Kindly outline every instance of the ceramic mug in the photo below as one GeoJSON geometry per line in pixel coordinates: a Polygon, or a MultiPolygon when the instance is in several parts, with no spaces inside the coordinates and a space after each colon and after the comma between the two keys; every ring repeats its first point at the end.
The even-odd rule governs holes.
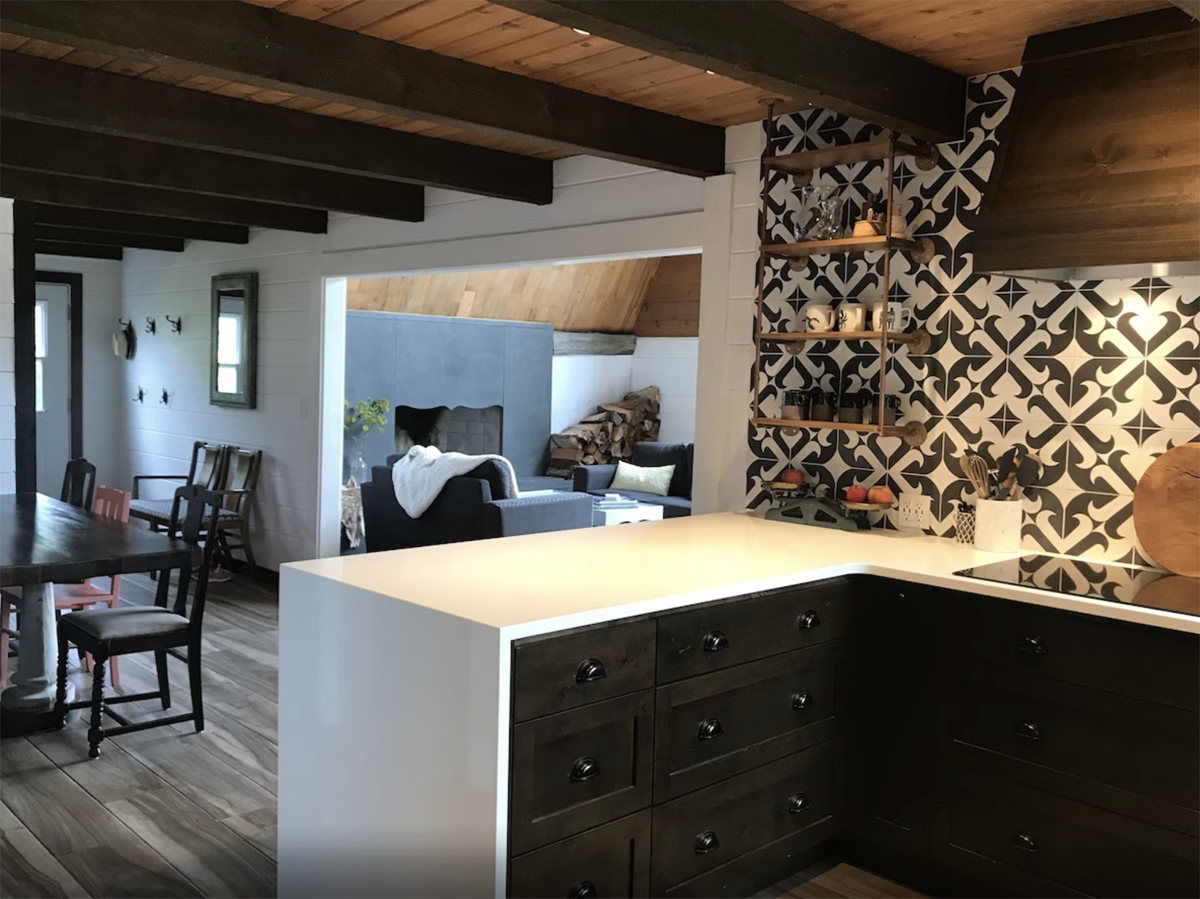
{"type": "MultiPolygon", "coordinates": [[[[888,331],[901,332],[907,328],[912,319],[912,314],[909,308],[898,303],[890,303],[887,310],[888,326],[888,331]]],[[[872,308],[872,324],[874,330],[879,331],[883,329],[884,310],[884,303],[881,301],[874,304],[872,308]]]]}
{"type": "Polygon", "coordinates": [[[838,307],[837,316],[839,330],[845,332],[855,332],[865,330],[866,309],[862,304],[854,303],[843,303],[838,307]]]}
{"type": "Polygon", "coordinates": [[[812,331],[824,332],[833,330],[835,319],[833,306],[825,304],[809,306],[805,312],[805,319],[807,330],[812,331]]]}

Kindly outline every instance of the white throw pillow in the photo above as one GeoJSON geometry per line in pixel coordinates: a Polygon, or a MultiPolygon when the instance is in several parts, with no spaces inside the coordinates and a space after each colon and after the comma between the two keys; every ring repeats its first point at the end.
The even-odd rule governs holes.
{"type": "Polygon", "coordinates": [[[672,465],[657,467],[642,467],[618,460],[617,470],[609,489],[613,491],[633,491],[668,497],[670,485],[676,466],[672,465]]]}

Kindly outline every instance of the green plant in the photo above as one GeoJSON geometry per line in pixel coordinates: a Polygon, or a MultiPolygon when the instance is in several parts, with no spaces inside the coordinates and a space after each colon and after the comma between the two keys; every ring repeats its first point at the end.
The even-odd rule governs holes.
{"type": "Polygon", "coordinates": [[[367,398],[359,400],[353,407],[344,399],[344,427],[347,434],[360,444],[372,430],[383,433],[388,422],[387,414],[391,408],[388,399],[378,399],[367,398]]]}

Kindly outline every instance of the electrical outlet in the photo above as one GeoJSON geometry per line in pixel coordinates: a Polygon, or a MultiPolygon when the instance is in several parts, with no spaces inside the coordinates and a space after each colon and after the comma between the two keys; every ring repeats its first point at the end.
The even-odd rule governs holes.
{"type": "Polygon", "coordinates": [[[930,498],[920,493],[909,492],[900,494],[897,509],[897,519],[896,524],[899,529],[922,530],[928,527],[930,508],[930,498]]]}

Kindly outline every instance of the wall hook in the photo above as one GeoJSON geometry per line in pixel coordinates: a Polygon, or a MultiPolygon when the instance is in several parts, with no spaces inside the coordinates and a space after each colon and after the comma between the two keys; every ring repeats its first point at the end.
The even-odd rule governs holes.
{"type": "Polygon", "coordinates": [[[171,332],[177,334],[182,332],[182,316],[176,319],[172,319],[169,315],[165,316],[165,317],[170,326],[171,332]]]}
{"type": "Polygon", "coordinates": [[[169,405],[169,394],[167,389],[163,387],[160,403],[164,405],[169,405]]]}
{"type": "Polygon", "coordinates": [[[156,323],[154,318],[147,316],[146,320],[145,333],[156,334],[156,323]]]}
{"type": "Polygon", "coordinates": [[[144,403],[145,393],[144,389],[139,387],[136,395],[133,399],[133,402],[144,403]]]}

